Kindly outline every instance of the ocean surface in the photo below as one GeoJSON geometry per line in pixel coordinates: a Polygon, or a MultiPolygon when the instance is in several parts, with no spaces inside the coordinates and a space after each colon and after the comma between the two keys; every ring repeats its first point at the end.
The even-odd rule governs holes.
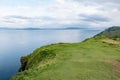
{"type": "Polygon", "coordinates": [[[20,57],[23,56],[27,55],[33,52],[33,50],[42,46],[54,43],[64,42],[67,43],[79,42],[91,37],[102,31],[100,30],[84,29],[80,29],[78,30],[0,30],[0,80],[10,80],[11,77],[15,75],[20,67],[20,57]]]}

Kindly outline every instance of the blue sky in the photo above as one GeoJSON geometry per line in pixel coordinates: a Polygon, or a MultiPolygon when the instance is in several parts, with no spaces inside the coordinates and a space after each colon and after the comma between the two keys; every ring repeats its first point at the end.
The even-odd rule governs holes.
{"type": "Polygon", "coordinates": [[[0,27],[25,28],[30,27],[43,28],[41,27],[48,28],[53,28],[70,27],[81,27],[98,28],[109,27],[115,25],[119,26],[120,24],[120,0],[0,0],[0,27]]]}

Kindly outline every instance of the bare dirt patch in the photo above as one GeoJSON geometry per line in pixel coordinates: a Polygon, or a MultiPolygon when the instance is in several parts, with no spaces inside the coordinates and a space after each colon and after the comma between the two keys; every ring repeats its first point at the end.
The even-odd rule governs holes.
{"type": "MultiPolygon", "coordinates": [[[[120,59],[117,59],[115,65],[115,70],[119,72],[120,72],[120,59]]],[[[120,80],[120,78],[116,79],[119,80],[120,80]]]]}
{"type": "MultiPolygon", "coordinates": [[[[115,65],[115,70],[120,71],[120,59],[115,60],[117,61],[115,65]]],[[[120,79],[119,78],[119,80],[120,80],[120,79]]]]}
{"type": "Polygon", "coordinates": [[[109,39],[105,39],[101,41],[107,43],[111,44],[120,45],[120,41],[109,39]]]}

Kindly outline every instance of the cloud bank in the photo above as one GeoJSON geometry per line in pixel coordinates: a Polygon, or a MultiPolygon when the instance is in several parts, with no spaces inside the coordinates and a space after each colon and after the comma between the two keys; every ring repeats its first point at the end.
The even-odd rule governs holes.
{"type": "Polygon", "coordinates": [[[120,0],[41,0],[43,1],[35,0],[0,0],[0,27],[5,27],[20,28],[35,27],[39,28],[43,27],[50,28],[56,28],[69,26],[70,27],[85,27],[96,28],[107,27],[115,25],[120,25],[120,4],[120,0]]]}

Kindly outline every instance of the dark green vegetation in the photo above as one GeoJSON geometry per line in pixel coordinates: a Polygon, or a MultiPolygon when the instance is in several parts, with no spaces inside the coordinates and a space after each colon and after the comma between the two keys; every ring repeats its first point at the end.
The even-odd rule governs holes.
{"type": "MultiPolygon", "coordinates": [[[[34,52],[29,55],[25,57],[22,57],[21,60],[22,66],[19,73],[15,76],[14,75],[13,80],[119,80],[120,76],[120,46],[119,44],[115,44],[109,41],[107,41],[108,39],[112,41],[114,40],[108,38],[108,37],[101,35],[103,36],[97,36],[86,40],[80,43],[65,43],[53,44],[36,49],[34,52]]],[[[119,40],[116,41],[119,43],[119,40]]]]}
{"type": "Polygon", "coordinates": [[[99,36],[103,35],[109,37],[110,38],[114,38],[112,39],[116,38],[114,39],[119,38],[120,38],[120,26],[115,26],[110,28],[109,28],[97,35],[98,36],[99,36]]]}

